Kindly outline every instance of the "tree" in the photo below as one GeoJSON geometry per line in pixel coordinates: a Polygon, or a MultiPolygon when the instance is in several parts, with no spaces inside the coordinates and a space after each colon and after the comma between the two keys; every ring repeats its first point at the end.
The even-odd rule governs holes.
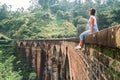
{"type": "Polygon", "coordinates": [[[12,55],[8,57],[9,54],[5,55],[4,54],[1,50],[0,53],[0,80],[22,80],[22,75],[21,77],[19,73],[21,72],[19,70],[18,72],[13,70],[13,61],[15,60],[15,56],[12,55]]]}
{"type": "MultiPolygon", "coordinates": [[[[119,6],[120,8],[120,5],[114,5],[114,6],[109,8],[109,9],[101,11],[99,11],[97,16],[98,18],[98,24],[100,28],[98,29],[102,29],[107,28],[111,26],[116,26],[114,25],[120,24],[120,19],[119,21],[120,17],[120,14],[119,16],[120,11],[119,6]]],[[[116,4],[117,4],[117,3],[116,2],[116,4]]]]}
{"type": "Polygon", "coordinates": [[[58,3],[60,1],[58,0],[50,0],[50,6],[58,3]]]}
{"type": "Polygon", "coordinates": [[[59,2],[59,0],[38,0],[39,4],[41,5],[42,9],[46,10],[46,9],[50,8],[50,6],[55,4],[59,2]]]}
{"type": "Polygon", "coordinates": [[[38,1],[42,8],[44,9],[48,9],[49,5],[49,0],[40,0],[38,1]]]}
{"type": "Polygon", "coordinates": [[[0,20],[2,20],[8,17],[7,5],[5,4],[1,6],[0,7],[0,20]]]}
{"type": "Polygon", "coordinates": [[[40,4],[39,5],[38,0],[31,0],[28,2],[32,4],[33,5],[29,5],[31,6],[27,9],[31,12],[37,11],[41,9],[40,4]]]}

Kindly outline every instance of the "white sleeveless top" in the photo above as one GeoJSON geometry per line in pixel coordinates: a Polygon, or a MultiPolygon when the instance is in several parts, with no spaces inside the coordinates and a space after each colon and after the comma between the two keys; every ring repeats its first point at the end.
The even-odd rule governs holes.
{"type": "Polygon", "coordinates": [[[90,20],[92,17],[94,20],[94,25],[97,25],[96,17],[94,16],[90,16],[90,20]]]}
{"type": "Polygon", "coordinates": [[[94,20],[94,29],[98,31],[97,21],[95,16],[91,15],[88,22],[89,30],[90,28],[90,19],[93,18],[94,20]]]}

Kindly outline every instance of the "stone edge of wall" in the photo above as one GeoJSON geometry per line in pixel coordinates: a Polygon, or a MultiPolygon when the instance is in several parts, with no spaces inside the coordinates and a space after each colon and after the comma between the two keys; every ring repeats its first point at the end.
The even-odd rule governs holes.
{"type": "Polygon", "coordinates": [[[112,48],[119,48],[120,50],[120,25],[116,25],[118,26],[111,27],[100,31],[93,34],[87,35],[85,37],[85,44],[92,44],[104,46],[112,48]]]}

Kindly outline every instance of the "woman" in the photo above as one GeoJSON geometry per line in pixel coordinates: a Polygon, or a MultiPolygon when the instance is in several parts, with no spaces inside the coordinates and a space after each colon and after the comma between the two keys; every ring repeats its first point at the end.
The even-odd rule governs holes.
{"type": "Polygon", "coordinates": [[[85,31],[84,32],[80,34],[79,39],[80,37],[80,42],[78,46],[75,47],[75,49],[79,49],[83,47],[83,42],[85,34],[86,35],[91,34],[95,32],[99,31],[98,28],[96,18],[95,16],[96,10],[92,8],[89,10],[89,14],[90,18],[89,17],[88,24],[89,30],[85,31]]]}

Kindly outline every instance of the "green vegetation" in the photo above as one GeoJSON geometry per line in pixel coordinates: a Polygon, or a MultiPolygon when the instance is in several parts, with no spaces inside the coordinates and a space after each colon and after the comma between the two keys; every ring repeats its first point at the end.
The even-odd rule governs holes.
{"type": "Polygon", "coordinates": [[[19,73],[21,72],[19,70],[18,72],[13,70],[13,63],[11,63],[15,60],[15,56],[11,55],[12,56],[6,55],[5,56],[1,50],[0,53],[0,80],[21,80],[22,79],[22,75],[21,77],[19,73]],[[8,56],[9,56],[9,57],[8,58],[8,56]]]}
{"type": "Polygon", "coordinates": [[[16,58],[14,54],[14,46],[11,45],[11,46],[7,44],[11,44],[10,40],[4,36],[4,39],[7,39],[5,41],[1,40],[0,41],[0,80],[15,80],[13,79],[18,80],[22,80],[22,76],[20,75],[21,71],[22,70],[14,70],[14,64],[16,64],[15,58],[16,60],[16,58]]]}
{"type": "Polygon", "coordinates": [[[52,14],[48,12],[47,13],[38,11],[35,12],[27,15],[26,15],[16,18],[2,20],[0,23],[1,25],[0,24],[0,29],[4,31],[1,32],[6,35],[13,39],[33,39],[50,38],[57,38],[68,37],[72,37],[76,35],[76,29],[72,23],[66,20],[62,19],[59,18],[52,14]]]}
{"type": "Polygon", "coordinates": [[[6,36],[0,33],[0,36],[1,40],[9,40],[11,39],[6,36]]]}
{"type": "Polygon", "coordinates": [[[22,52],[20,56],[22,56],[21,59],[19,59],[17,49],[14,41],[13,40],[9,40],[5,39],[7,40],[0,40],[0,80],[29,80],[27,79],[32,80],[36,80],[36,75],[35,71],[31,68],[30,69],[30,64],[29,62],[25,60],[24,49],[22,52]]]}
{"type": "MultiPolygon", "coordinates": [[[[86,51],[87,49],[86,54],[92,55],[91,56],[93,57],[94,55],[94,58],[98,60],[98,61],[100,61],[95,64],[100,65],[101,69],[101,72],[105,75],[107,79],[112,80],[119,80],[120,78],[120,68],[119,70],[120,66],[120,62],[119,64],[120,60],[119,55],[120,50],[118,49],[113,49],[100,46],[96,45],[98,46],[94,45],[88,45],[90,44],[86,45],[86,51]],[[90,50],[92,47],[93,51],[93,54],[90,54],[90,50]]],[[[95,63],[94,60],[93,63],[95,63]]]]}
{"type": "Polygon", "coordinates": [[[11,6],[4,5],[0,5],[0,15],[1,13],[0,22],[0,33],[1,33],[7,36],[12,39],[32,39],[51,38],[60,38],[75,37],[85,30],[87,26],[87,19],[89,18],[88,14],[88,10],[94,5],[94,9],[95,7],[97,10],[97,15],[99,29],[103,29],[107,28],[111,26],[117,25],[120,23],[119,19],[120,17],[119,13],[120,11],[119,7],[120,5],[118,3],[120,2],[117,0],[113,1],[111,0],[106,3],[101,4],[100,5],[98,0],[96,0],[96,3],[94,3],[90,0],[84,3],[78,3],[81,1],[68,2],[70,1],[64,0],[66,1],[52,0],[48,0],[46,1],[42,0],[38,0],[38,2],[30,1],[36,4],[31,5],[28,12],[24,11],[24,9],[18,9],[18,11],[10,11],[11,6]],[[115,4],[110,4],[113,3],[115,4]]]}
{"type": "MultiPolygon", "coordinates": [[[[38,39],[57,38],[63,38],[78,37],[78,35],[82,32],[87,29],[87,22],[89,17],[88,14],[88,10],[91,8],[96,8],[97,12],[96,18],[97,16],[98,25],[100,30],[103,29],[116,25],[120,24],[120,7],[120,1],[118,0],[104,0],[107,1],[100,4],[100,0],[94,0],[97,2],[93,4],[92,0],[86,0],[86,2],[81,4],[81,0],[74,0],[73,2],[69,2],[69,0],[38,0],[38,2],[34,0],[30,0],[33,4],[27,9],[29,10],[24,10],[24,8],[21,8],[16,11],[12,11],[12,5],[0,4],[0,80],[35,80],[36,76],[36,73],[30,68],[29,67],[30,64],[26,61],[24,61],[24,58],[19,60],[16,57],[16,51],[13,50],[15,46],[14,41],[21,39],[38,39]]],[[[106,55],[113,58],[114,56],[114,51],[106,51],[106,55]]],[[[117,60],[119,60],[120,59],[118,55],[117,60]]],[[[25,55],[20,55],[23,56],[25,55]]]]}

